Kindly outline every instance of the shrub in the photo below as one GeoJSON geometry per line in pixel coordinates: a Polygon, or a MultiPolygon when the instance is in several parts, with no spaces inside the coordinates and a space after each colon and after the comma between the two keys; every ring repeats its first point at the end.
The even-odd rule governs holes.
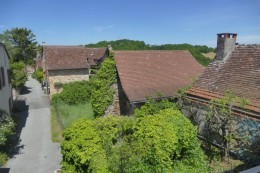
{"type": "Polygon", "coordinates": [[[6,153],[0,152],[0,167],[4,166],[6,162],[8,159],[8,157],[6,153]]]}
{"type": "Polygon", "coordinates": [[[27,81],[27,77],[25,64],[22,62],[18,62],[16,63],[12,63],[11,66],[11,82],[13,87],[16,88],[20,88],[24,86],[26,81],[27,81]]]}
{"type": "Polygon", "coordinates": [[[88,120],[79,120],[67,129],[64,133],[64,140],[61,146],[63,156],[62,167],[64,171],[81,172],[111,172],[149,172],[153,173],[158,172],[169,172],[185,170],[195,172],[208,172],[208,164],[204,154],[200,147],[200,144],[197,138],[197,130],[186,117],[183,116],[182,113],[174,108],[168,108],[151,115],[139,117],[108,116],[104,118],[98,118],[92,121],[88,120]]]}
{"type": "Polygon", "coordinates": [[[14,131],[13,131],[15,126],[14,122],[10,116],[6,114],[8,113],[4,112],[6,111],[0,110],[0,145],[5,145],[8,138],[8,137],[14,133],[14,131]]]}
{"type": "Polygon", "coordinates": [[[38,68],[36,72],[35,71],[35,76],[36,80],[37,80],[41,83],[43,80],[43,69],[42,68],[38,68]]]}
{"type": "Polygon", "coordinates": [[[77,81],[75,82],[74,82],[66,84],[63,85],[63,91],[60,93],[56,94],[52,96],[52,103],[63,102],[67,104],[72,105],[78,104],[85,103],[89,101],[91,96],[91,89],[90,82],[88,81],[77,81]]]}
{"type": "Polygon", "coordinates": [[[108,172],[108,167],[106,158],[105,151],[102,146],[102,140],[99,136],[97,131],[94,127],[93,121],[81,119],[73,124],[71,127],[64,131],[63,135],[64,139],[61,145],[63,157],[62,166],[64,172],[74,172],[81,173],[85,172],[100,173],[104,173],[108,172]]]}

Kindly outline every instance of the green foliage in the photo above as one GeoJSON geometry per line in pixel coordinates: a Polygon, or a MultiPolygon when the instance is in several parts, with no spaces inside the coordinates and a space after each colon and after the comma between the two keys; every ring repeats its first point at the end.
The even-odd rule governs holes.
{"type": "Polygon", "coordinates": [[[16,88],[20,88],[24,86],[27,80],[26,68],[24,63],[22,62],[15,62],[17,63],[12,63],[11,66],[11,82],[13,87],[16,88]]]}
{"type": "Polygon", "coordinates": [[[146,42],[140,41],[139,41],[123,39],[124,40],[110,41],[102,41],[95,44],[89,44],[85,46],[94,48],[99,47],[107,47],[107,45],[111,45],[114,50],[144,50],[150,48],[144,43],[146,42]]]}
{"type": "Polygon", "coordinates": [[[163,110],[169,108],[176,108],[176,107],[175,103],[172,102],[167,99],[162,99],[161,101],[157,101],[151,98],[148,98],[148,101],[139,109],[135,109],[135,116],[138,117],[143,117],[149,115],[153,115],[157,113],[161,110],[163,110]]]}
{"type": "Polygon", "coordinates": [[[10,116],[6,114],[8,113],[4,112],[6,111],[0,110],[0,146],[3,145],[5,145],[8,138],[8,137],[14,133],[13,131],[15,126],[14,122],[10,116]]]}
{"type": "Polygon", "coordinates": [[[24,61],[27,65],[27,63],[31,64],[36,56],[37,43],[35,37],[35,36],[32,31],[32,30],[25,28],[13,28],[10,30],[5,30],[0,36],[0,40],[8,45],[7,48],[9,52],[9,49],[11,53],[10,54],[11,57],[13,62],[24,61]]]}
{"type": "Polygon", "coordinates": [[[238,128],[237,124],[239,121],[238,117],[233,115],[233,108],[236,107],[240,107],[244,108],[250,102],[247,100],[239,97],[235,95],[232,91],[228,90],[227,89],[225,96],[222,98],[216,99],[212,99],[209,105],[209,109],[206,118],[208,136],[206,137],[211,141],[215,139],[212,139],[213,134],[221,137],[220,145],[224,146],[224,150],[222,156],[223,157],[227,156],[227,155],[231,148],[231,145],[234,144],[232,148],[236,146],[239,141],[240,145],[247,146],[248,139],[248,136],[238,132],[237,128],[238,128]]]}
{"type": "Polygon", "coordinates": [[[64,84],[63,89],[61,93],[58,93],[52,96],[52,103],[54,104],[59,102],[63,102],[69,105],[73,105],[78,104],[85,103],[89,101],[90,101],[91,91],[90,81],[77,81],[76,82],[72,82],[70,83],[64,84]]]}
{"type": "Polygon", "coordinates": [[[33,79],[34,78],[41,83],[43,80],[43,76],[44,78],[43,73],[43,69],[42,68],[38,68],[32,75],[33,79]]]}
{"type": "Polygon", "coordinates": [[[8,157],[6,153],[0,152],[0,167],[4,166],[6,162],[8,159],[8,157]]]}
{"type": "Polygon", "coordinates": [[[99,137],[98,132],[94,127],[93,121],[86,120],[82,119],[71,125],[71,127],[64,131],[63,135],[64,139],[61,145],[62,149],[63,159],[62,164],[63,172],[74,172],[81,173],[85,172],[100,173],[104,173],[108,172],[108,166],[105,151],[102,146],[102,139],[99,137]]]}
{"type": "MultiPolygon", "coordinates": [[[[171,105],[170,108],[157,111],[155,114],[138,117],[108,116],[104,118],[98,118],[92,121],[86,120],[79,120],[67,129],[64,133],[64,140],[61,146],[63,155],[62,168],[65,172],[95,172],[100,172],[141,173],[149,172],[153,173],[162,172],[169,172],[185,170],[196,172],[208,172],[208,165],[205,156],[200,147],[200,144],[197,138],[197,131],[190,121],[171,105]],[[102,169],[97,171],[97,168],[102,169]]],[[[147,107],[142,111],[147,112],[147,107]]]]}
{"type": "Polygon", "coordinates": [[[207,172],[208,167],[205,156],[202,150],[201,150],[199,142],[197,138],[197,132],[196,127],[194,127],[188,119],[182,115],[180,111],[171,108],[163,110],[158,113],[151,116],[145,116],[139,120],[135,127],[135,131],[134,136],[138,142],[140,151],[139,154],[143,160],[143,165],[151,172],[171,172],[172,168],[178,170],[180,165],[186,168],[192,168],[198,172],[207,172]]]}
{"type": "Polygon", "coordinates": [[[101,66],[96,75],[92,78],[91,79],[92,88],[91,93],[92,93],[91,97],[91,101],[95,116],[97,117],[103,115],[107,107],[112,103],[113,99],[114,90],[110,86],[116,82],[116,70],[115,63],[113,59],[113,54],[111,51],[109,57],[104,60],[104,62],[102,62],[101,66]]]}
{"type": "Polygon", "coordinates": [[[54,87],[57,88],[62,88],[64,84],[60,82],[54,82],[54,87]]]}
{"type": "Polygon", "coordinates": [[[214,52],[215,50],[206,46],[195,45],[195,46],[188,44],[174,44],[154,45],[150,45],[146,44],[142,41],[126,40],[125,38],[124,40],[110,41],[102,41],[95,44],[89,44],[85,46],[90,47],[107,47],[105,46],[110,45],[112,46],[114,50],[188,50],[197,61],[201,64],[205,66],[207,66],[211,61],[212,60],[208,58],[201,54],[203,53],[214,52]]]}

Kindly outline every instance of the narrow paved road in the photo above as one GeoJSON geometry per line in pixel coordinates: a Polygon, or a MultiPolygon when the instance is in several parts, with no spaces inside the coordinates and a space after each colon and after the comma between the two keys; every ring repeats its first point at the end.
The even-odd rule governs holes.
{"type": "Polygon", "coordinates": [[[26,109],[16,115],[20,117],[20,127],[21,131],[20,136],[20,140],[17,145],[14,157],[9,160],[6,167],[10,169],[9,173],[53,173],[55,169],[61,168],[59,164],[61,160],[60,147],[58,143],[54,143],[51,141],[50,126],[50,108],[49,103],[48,96],[44,94],[39,83],[35,80],[30,77],[26,84],[26,89],[24,94],[19,96],[22,104],[23,100],[25,100],[25,105],[26,109]]]}

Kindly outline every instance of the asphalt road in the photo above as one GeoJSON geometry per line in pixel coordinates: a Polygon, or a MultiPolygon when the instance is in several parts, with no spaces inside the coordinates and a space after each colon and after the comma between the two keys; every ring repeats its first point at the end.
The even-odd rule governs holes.
{"type": "Polygon", "coordinates": [[[30,77],[26,84],[26,88],[22,95],[19,96],[20,104],[24,104],[24,110],[16,115],[19,121],[20,134],[18,135],[20,138],[17,142],[14,152],[13,158],[9,160],[6,167],[10,169],[8,173],[54,173],[54,170],[60,168],[60,162],[62,157],[60,153],[60,144],[51,142],[50,125],[50,108],[48,96],[44,94],[39,83],[35,80],[30,77]]]}

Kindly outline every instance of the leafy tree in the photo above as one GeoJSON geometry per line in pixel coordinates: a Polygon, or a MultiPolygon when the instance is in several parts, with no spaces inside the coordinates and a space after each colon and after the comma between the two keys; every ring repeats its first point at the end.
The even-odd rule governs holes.
{"type": "Polygon", "coordinates": [[[13,87],[16,88],[20,88],[24,86],[26,81],[27,81],[27,76],[25,64],[22,62],[15,62],[17,63],[12,63],[11,66],[11,82],[13,87]]]}
{"type": "MultiPolygon", "coordinates": [[[[98,118],[92,121],[88,120],[80,120],[75,123],[64,132],[64,140],[61,145],[63,157],[62,168],[64,172],[98,172],[141,173],[149,172],[153,173],[160,172],[179,172],[183,170],[194,172],[208,172],[208,165],[204,154],[200,148],[199,142],[197,138],[197,131],[187,118],[182,115],[181,112],[172,107],[166,109],[157,111],[155,114],[138,117],[108,116],[103,118],[98,118]]],[[[143,112],[147,112],[147,108],[145,108],[143,112]]]]}
{"type": "Polygon", "coordinates": [[[14,62],[23,61],[27,64],[28,63],[32,63],[34,58],[36,57],[37,45],[36,39],[34,34],[33,34],[32,30],[25,28],[13,28],[10,30],[5,30],[0,36],[0,40],[3,42],[7,44],[8,53],[9,51],[11,52],[10,55],[11,57],[14,62]]]}
{"type": "Polygon", "coordinates": [[[188,44],[169,44],[157,45],[153,45],[145,44],[145,42],[132,40],[122,39],[124,40],[108,41],[102,41],[95,44],[89,44],[85,46],[90,47],[107,47],[105,46],[110,45],[112,46],[114,50],[188,50],[197,61],[201,64],[205,66],[207,66],[211,61],[212,60],[208,58],[201,54],[203,53],[214,52],[215,50],[206,46],[195,45],[195,46],[188,44]]]}

